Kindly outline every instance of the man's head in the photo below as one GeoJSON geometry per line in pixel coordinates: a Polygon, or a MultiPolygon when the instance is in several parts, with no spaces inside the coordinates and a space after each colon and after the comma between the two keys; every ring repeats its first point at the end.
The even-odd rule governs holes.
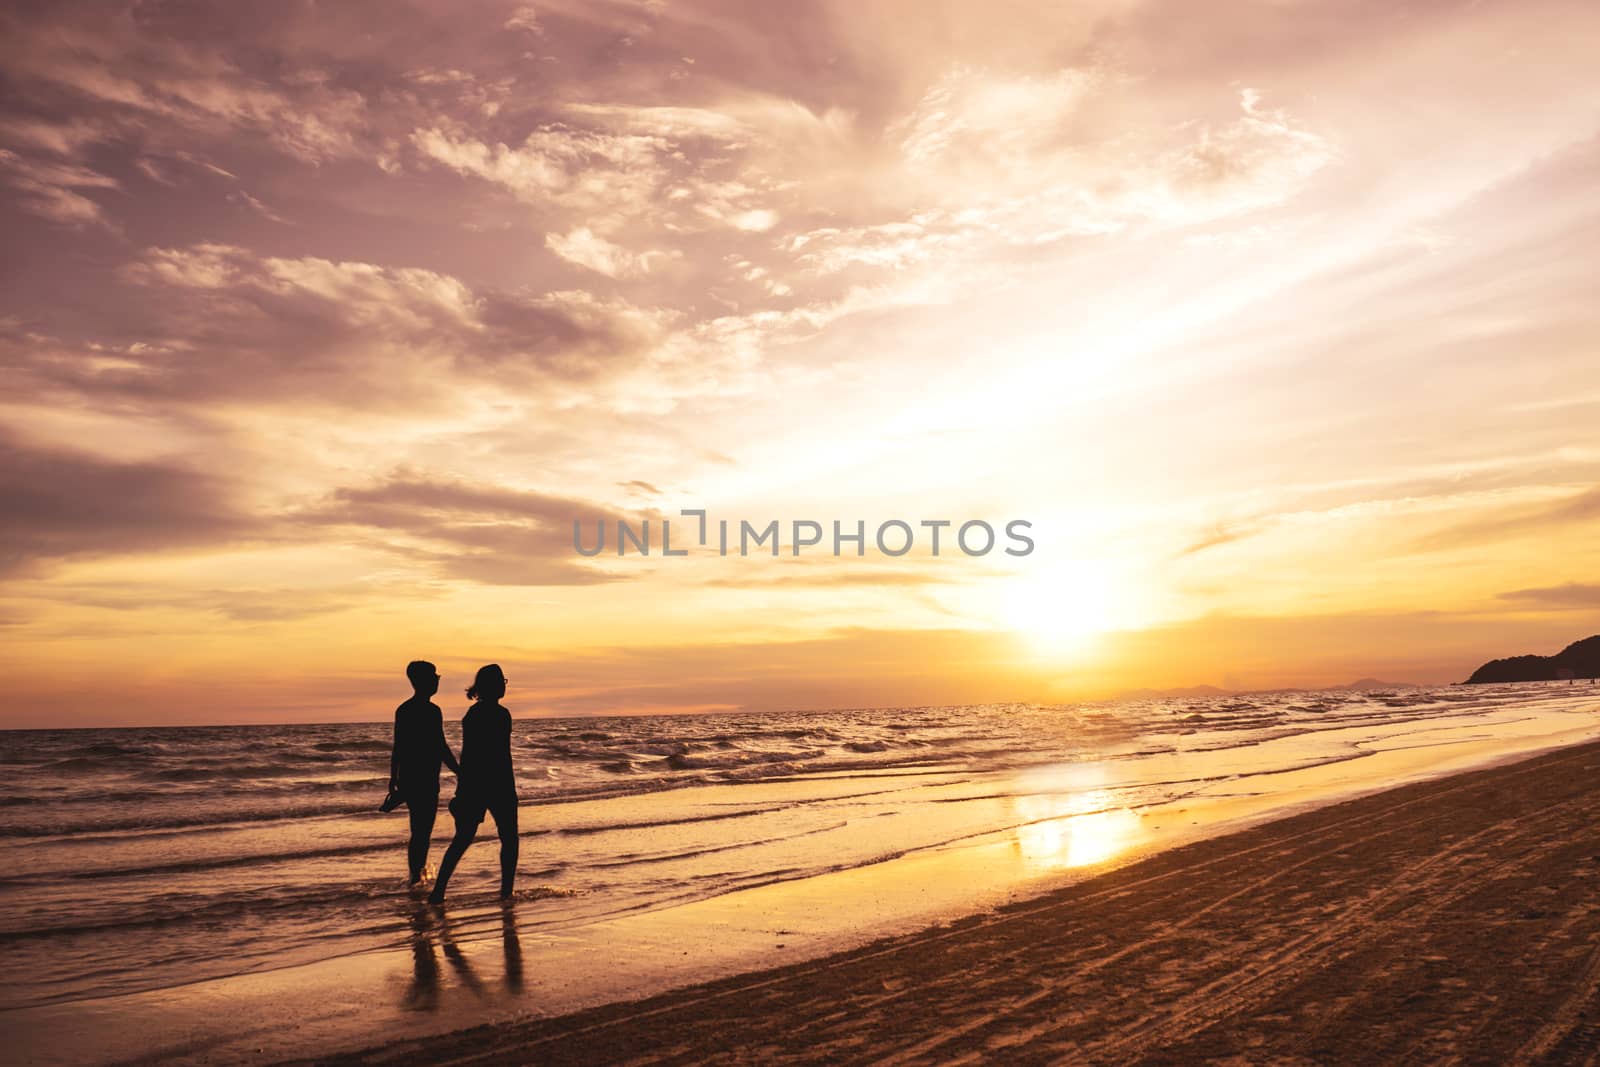
{"type": "Polygon", "coordinates": [[[441,681],[434,663],[418,660],[407,664],[406,675],[418,697],[430,697],[437,692],[441,681]]]}

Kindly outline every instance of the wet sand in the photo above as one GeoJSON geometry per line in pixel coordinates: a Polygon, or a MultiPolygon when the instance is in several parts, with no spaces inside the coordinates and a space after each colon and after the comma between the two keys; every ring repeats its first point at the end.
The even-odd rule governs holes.
{"type": "Polygon", "coordinates": [[[548,1019],[506,1023],[384,1046],[323,1063],[473,1062],[959,1062],[988,1059],[1013,1063],[1558,1063],[1593,1062],[1600,1053],[1600,744],[1583,744],[1507,765],[1416,783],[1176,848],[1028,901],[828,957],[548,1019]]]}

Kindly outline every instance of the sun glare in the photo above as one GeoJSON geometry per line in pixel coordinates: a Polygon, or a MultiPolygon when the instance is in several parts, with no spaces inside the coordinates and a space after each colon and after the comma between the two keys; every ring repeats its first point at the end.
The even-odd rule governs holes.
{"type": "Polygon", "coordinates": [[[1138,814],[1126,808],[1109,807],[1114,802],[1109,792],[1094,791],[1066,796],[1020,798],[1017,809],[1028,821],[1015,829],[1015,843],[1029,862],[1040,867],[1063,868],[1089,866],[1107,861],[1130,848],[1143,831],[1138,814]]]}
{"type": "Polygon", "coordinates": [[[1043,573],[1023,575],[1009,581],[999,612],[999,623],[1022,638],[1033,651],[1046,656],[1073,657],[1092,651],[1102,634],[1121,625],[1124,605],[1119,586],[1109,569],[1086,563],[1055,567],[1043,573]]]}

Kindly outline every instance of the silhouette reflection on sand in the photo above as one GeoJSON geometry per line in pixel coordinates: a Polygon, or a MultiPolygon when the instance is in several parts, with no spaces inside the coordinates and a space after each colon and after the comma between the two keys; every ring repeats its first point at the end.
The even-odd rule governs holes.
{"type": "MultiPolygon", "coordinates": [[[[436,1012],[440,1010],[441,992],[446,987],[440,961],[441,952],[454,978],[454,985],[467,990],[478,1000],[491,999],[497,991],[486,985],[457,940],[449,916],[430,907],[420,906],[413,909],[410,916],[413,968],[412,979],[401,1000],[402,1010],[417,1012],[436,1012]]],[[[520,995],[524,988],[524,969],[521,945],[516,923],[514,901],[501,902],[500,917],[503,964],[501,988],[508,995],[520,995]]]]}

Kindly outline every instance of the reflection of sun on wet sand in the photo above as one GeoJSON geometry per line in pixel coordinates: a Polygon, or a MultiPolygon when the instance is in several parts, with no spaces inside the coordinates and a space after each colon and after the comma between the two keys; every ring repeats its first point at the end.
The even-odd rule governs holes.
{"type": "Polygon", "coordinates": [[[1124,807],[1115,807],[1112,795],[1100,789],[1064,797],[1036,796],[1017,798],[1017,810],[1025,821],[1014,830],[1017,846],[1030,867],[1043,869],[1084,867],[1106,862],[1135,847],[1142,836],[1142,820],[1138,814],[1124,807]]]}
{"type": "MultiPolygon", "coordinates": [[[[1600,1053],[1600,760],[1600,744],[1586,744],[1520,762],[1398,788],[1165,852],[1026,902],[820,960],[683,989],[644,1001],[377,1049],[355,1059],[378,1063],[422,1059],[499,1062],[932,1061],[1151,1063],[1586,1062],[1600,1053]]],[[[1094,810],[1092,792],[1065,801],[1079,812],[1039,807],[1037,821],[1017,830],[1013,846],[1040,864],[1090,864],[1109,856],[1138,834],[1138,817],[1118,809],[1094,810]]]]}

